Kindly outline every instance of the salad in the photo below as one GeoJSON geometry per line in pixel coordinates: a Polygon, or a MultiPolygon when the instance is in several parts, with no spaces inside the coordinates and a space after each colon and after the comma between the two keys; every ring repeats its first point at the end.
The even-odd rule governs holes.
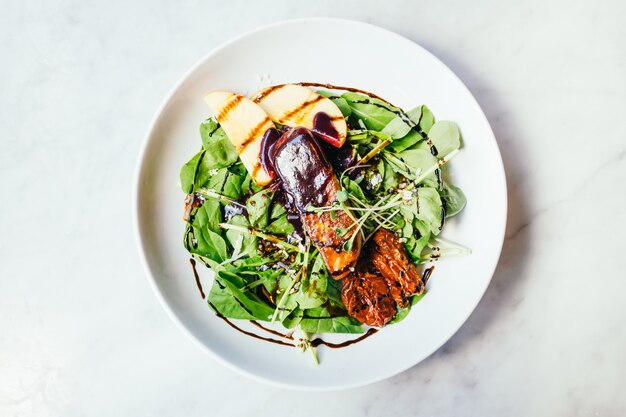
{"type": "Polygon", "coordinates": [[[332,347],[346,346],[375,333],[380,328],[401,321],[427,292],[427,283],[438,258],[469,253],[469,249],[440,237],[446,220],[460,212],[467,202],[462,191],[448,180],[446,165],[461,149],[461,134],[453,121],[437,121],[425,104],[406,111],[374,94],[352,88],[313,83],[268,86],[249,98],[231,92],[213,91],[204,98],[214,115],[200,124],[202,147],[181,169],[180,178],[185,197],[185,229],[183,242],[192,257],[192,265],[201,264],[212,270],[213,283],[206,297],[196,274],[199,290],[211,309],[234,328],[258,338],[311,351],[322,344],[332,347]],[[326,333],[362,333],[338,345],[314,336],[326,333]],[[265,337],[242,329],[230,320],[247,320],[271,336],[265,337]]]}

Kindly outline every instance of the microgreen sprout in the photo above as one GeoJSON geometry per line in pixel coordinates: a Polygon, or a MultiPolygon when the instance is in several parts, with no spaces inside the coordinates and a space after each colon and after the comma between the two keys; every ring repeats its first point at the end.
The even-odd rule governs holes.
{"type": "Polygon", "coordinates": [[[252,228],[248,228],[243,226],[235,225],[227,223],[220,223],[219,227],[224,229],[228,229],[244,233],[247,233],[281,246],[292,251],[300,252],[300,247],[296,246],[282,240],[272,235],[269,235],[252,228]]]}

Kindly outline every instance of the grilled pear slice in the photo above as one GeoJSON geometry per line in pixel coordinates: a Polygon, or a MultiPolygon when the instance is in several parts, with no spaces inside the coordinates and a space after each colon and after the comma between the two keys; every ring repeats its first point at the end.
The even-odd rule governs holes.
{"type": "Polygon", "coordinates": [[[257,185],[265,185],[270,183],[273,178],[264,168],[261,163],[261,143],[264,135],[267,130],[275,127],[271,120],[263,109],[248,98],[231,92],[221,91],[214,91],[207,94],[204,98],[228,137],[236,149],[242,162],[257,185]]]}
{"type": "Polygon", "coordinates": [[[320,134],[321,138],[333,146],[340,147],[344,144],[347,134],[347,123],[339,108],[329,98],[319,95],[307,87],[291,84],[284,84],[264,88],[253,95],[251,99],[264,110],[274,122],[291,127],[296,127],[300,126],[312,130],[314,129],[314,119],[319,112],[327,113],[329,121],[336,132],[336,135],[320,134]]]}

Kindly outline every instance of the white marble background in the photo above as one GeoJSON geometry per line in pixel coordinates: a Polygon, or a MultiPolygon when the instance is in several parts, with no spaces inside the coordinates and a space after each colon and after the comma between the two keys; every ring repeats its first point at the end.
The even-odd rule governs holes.
{"type": "Polygon", "coordinates": [[[453,2],[449,1],[197,1],[183,2],[114,0],[98,2],[4,0],[0,11],[0,373],[0,416],[238,416],[261,415],[336,416],[626,416],[626,303],[624,293],[626,277],[626,2],[618,1],[453,2]],[[510,214],[502,259],[486,295],[467,323],[443,348],[415,368],[385,382],[345,392],[315,394],[287,391],[259,384],[227,370],[199,351],[169,320],[152,293],[138,259],[130,213],[133,170],[143,132],[163,96],[184,71],[214,46],[244,31],[272,21],[303,16],[336,16],[368,21],[396,31],[422,44],[449,65],[475,94],[492,125],[501,148],[509,182],[510,214]]]}

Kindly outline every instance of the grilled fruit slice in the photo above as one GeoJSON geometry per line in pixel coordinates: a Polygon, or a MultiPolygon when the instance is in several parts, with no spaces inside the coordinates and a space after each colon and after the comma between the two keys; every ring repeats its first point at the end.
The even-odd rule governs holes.
{"type": "Polygon", "coordinates": [[[303,126],[310,130],[317,126],[316,132],[327,142],[336,147],[341,147],[346,140],[347,130],[346,120],[338,107],[329,98],[319,95],[307,87],[291,84],[284,84],[265,88],[252,96],[252,100],[261,106],[274,122],[291,127],[303,126]],[[318,113],[324,113],[329,117],[317,117],[318,113]],[[334,132],[329,132],[329,126],[334,132]]]}
{"type": "Polygon", "coordinates": [[[373,266],[377,269],[386,281],[390,291],[391,295],[400,307],[405,307],[408,303],[410,296],[414,294],[421,294],[424,290],[424,284],[420,275],[414,263],[409,258],[406,250],[404,246],[397,236],[388,230],[381,228],[374,234],[373,239],[371,258],[373,266]]]}
{"type": "Polygon", "coordinates": [[[353,223],[352,217],[342,211],[335,212],[336,216],[331,217],[330,212],[318,213],[308,211],[309,206],[322,207],[332,204],[336,199],[336,194],[340,187],[339,182],[316,140],[310,131],[304,128],[295,128],[284,134],[274,146],[274,159],[273,164],[277,174],[281,178],[284,191],[288,193],[300,215],[305,229],[313,244],[319,251],[331,275],[336,279],[340,279],[348,275],[354,267],[359,256],[362,243],[361,235],[356,235],[351,250],[344,250],[344,244],[357,232],[356,227],[341,237],[337,233],[338,228],[348,229],[353,223]]]}
{"type": "Polygon", "coordinates": [[[229,139],[235,147],[242,161],[255,183],[259,185],[265,185],[271,182],[273,178],[261,165],[261,144],[263,136],[268,129],[274,128],[274,124],[262,108],[246,97],[231,92],[215,91],[206,95],[204,99],[217,118],[229,139]]]}

